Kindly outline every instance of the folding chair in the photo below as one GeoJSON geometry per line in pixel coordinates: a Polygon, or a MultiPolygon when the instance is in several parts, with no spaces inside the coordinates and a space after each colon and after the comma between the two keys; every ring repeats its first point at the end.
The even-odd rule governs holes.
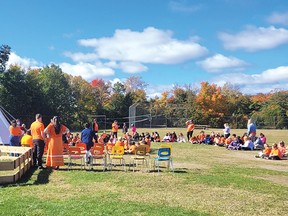
{"type": "Polygon", "coordinates": [[[167,169],[169,170],[171,164],[172,171],[174,172],[173,161],[172,163],[171,152],[171,148],[159,148],[158,152],[158,156],[154,159],[154,170],[156,166],[156,162],[157,164],[158,174],[160,171],[160,162],[163,161],[167,161],[167,169]]]}
{"type": "Polygon", "coordinates": [[[101,159],[103,163],[103,172],[105,171],[106,167],[106,154],[104,152],[104,148],[101,147],[103,146],[99,146],[95,145],[97,146],[94,145],[90,150],[91,155],[91,159],[90,163],[91,169],[93,169],[94,161],[96,162],[99,158],[100,161],[101,159]]]}
{"type": "Polygon", "coordinates": [[[69,158],[68,163],[68,169],[70,170],[72,160],[76,160],[75,161],[80,159],[81,161],[81,168],[82,170],[82,165],[84,160],[84,156],[81,152],[81,149],[78,147],[70,146],[68,149],[69,155],[68,160],[69,158]]]}

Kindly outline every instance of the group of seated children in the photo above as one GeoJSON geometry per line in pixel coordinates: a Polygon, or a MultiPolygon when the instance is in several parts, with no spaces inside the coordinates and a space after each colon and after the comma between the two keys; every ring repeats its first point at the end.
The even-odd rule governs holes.
{"type": "Polygon", "coordinates": [[[105,145],[108,152],[112,150],[113,146],[123,146],[124,148],[125,153],[130,154],[135,154],[136,150],[139,145],[144,145],[146,148],[146,153],[148,153],[150,152],[151,142],[149,135],[147,133],[146,135],[143,139],[135,142],[132,138],[132,136],[127,133],[122,137],[118,137],[115,142],[115,140],[116,139],[112,138],[106,143],[105,144],[103,138],[100,137],[102,136],[99,136],[98,143],[105,145]]]}
{"type": "Polygon", "coordinates": [[[259,158],[275,160],[280,160],[284,158],[287,158],[288,154],[288,147],[286,147],[284,141],[280,141],[277,145],[277,143],[275,143],[272,145],[272,149],[268,144],[264,144],[264,148],[262,152],[258,152],[260,153],[254,157],[259,158]]]}
{"type": "Polygon", "coordinates": [[[266,138],[264,134],[260,133],[259,137],[257,137],[254,141],[249,137],[247,133],[244,133],[242,137],[238,136],[235,134],[230,135],[227,139],[224,135],[220,135],[220,133],[216,133],[216,135],[212,130],[211,134],[206,135],[204,131],[202,131],[196,136],[194,136],[190,138],[189,142],[193,144],[207,144],[225,147],[230,150],[246,150],[263,149],[266,142],[266,138]]]}
{"type": "Polygon", "coordinates": [[[161,141],[162,142],[174,142],[185,143],[186,141],[184,136],[183,133],[180,132],[177,137],[177,134],[174,132],[171,133],[169,132],[167,133],[166,134],[161,141]]]}

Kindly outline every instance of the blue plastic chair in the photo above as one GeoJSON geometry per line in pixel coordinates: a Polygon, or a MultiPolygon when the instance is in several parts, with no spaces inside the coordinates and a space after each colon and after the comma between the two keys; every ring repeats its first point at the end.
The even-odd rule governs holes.
{"type": "Polygon", "coordinates": [[[170,165],[172,170],[174,173],[173,161],[172,163],[171,152],[171,148],[159,148],[158,152],[158,156],[155,158],[154,163],[154,170],[156,166],[156,162],[157,164],[158,174],[160,171],[160,162],[163,161],[167,161],[167,168],[169,171],[170,165]]]}

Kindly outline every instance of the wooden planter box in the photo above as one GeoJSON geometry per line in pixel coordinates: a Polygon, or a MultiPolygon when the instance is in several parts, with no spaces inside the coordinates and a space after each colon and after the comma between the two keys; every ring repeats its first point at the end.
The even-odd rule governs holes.
{"type": "Polygon", "coordinates": [[[18,147],[4,146],[0,146],[0,149],[2,153],[2,157],[0,154],[0,184],[13,183],[14,183],[22,177],[27,170],[29,170],[32,165],[33,159],[33,153],[32,148],[26,147],[18,147]],[[9,154],[11,153],[15,153],[19,154],[19,157],[10,157],[9,154]]]}

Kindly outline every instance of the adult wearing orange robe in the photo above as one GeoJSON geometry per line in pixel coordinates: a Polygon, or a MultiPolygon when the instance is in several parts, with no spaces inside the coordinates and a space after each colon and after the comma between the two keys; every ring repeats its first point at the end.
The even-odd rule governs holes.
{"type": "Polygon", "coordinates": [[[59,169],[59,166],[64,166],[63,150],[62,135],[63,134],[67,133],[69,131],[67,127],[61,124],[58,116],[54,116],[50,124],[46,127],[44,131],[50,139],[48,146],[46,164],[47,167],[51,167],[54,169],[59,169]]]}

